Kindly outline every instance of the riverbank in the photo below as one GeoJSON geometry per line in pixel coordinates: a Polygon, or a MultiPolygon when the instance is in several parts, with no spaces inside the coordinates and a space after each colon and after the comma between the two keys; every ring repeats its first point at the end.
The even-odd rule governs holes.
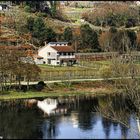
{"type": "Polygon", "coordinates": [[[112,86],[111,82],[110,84],[108,83],[96,81],[97,82],[79,82],[61,83],[52,83],[48,85],[41,91],[35,91],[31,90],[26,92],[8,91],[10,92],[1,93],[0,96],[0,100],[5,100],[22,99],[29,99],[42,97],[43,98],[51,97],[68,96],[85,95],[90,95],[94,96],[99,95],[104,95],[118,93],[118,89],[116,89],[112,86]]]}

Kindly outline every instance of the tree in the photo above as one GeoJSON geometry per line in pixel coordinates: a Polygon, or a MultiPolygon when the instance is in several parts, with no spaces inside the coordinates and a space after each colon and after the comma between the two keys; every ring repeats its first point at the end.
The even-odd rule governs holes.
{"type": "Polygon", "coordinates": [[[25,12],[29,12],[30,14],[31,10],[30,5],[29,7],[28,5],[24,7],[25,12]]]}
{"type": "Polygon", "coordinates": [[[12,81],[13,83],[18,82],[18,88],[21,89],[21,82],[22,78],[26,78],[27,82],[27,87],[29,87],[29,81],[36,79],[36,81],[39,75],[40,71],[40,70],[38,66],[34,64],[34,62],[33,58],[27,55],[25,51],[26,50],[21,50],[21,49],[17,47],[12,47],[14,48],[9,49],[9,47],[1,47],[0,50],[0,91],[2,91],[7,90],[8,86],[10,90],[11,85],[12,81]],[[10,83],[10,85],[6,84],[9,83],[10,83]]]}
{"type": "Polygon", "coordinates": [[[83,25],[82,24],[80,28],[81,32],[81,43],[83,48],[90,48],[94,51],[98,51],[99,49],[99,47],[98,36],[96,32],[92,30],[92,28],[87,24],[83,25]]]}
{"type": "Polygon", "coordinates": [[[33,1],[35,2],[30,1],[26,1],[25,4],[25,8],[26,6],[30,7],[31,10],[29,10],[33,12],[40,11],[41,7],[41,2],[39,1],[33,1]]]}
{"type": "Polygon", "coordinates": [[[33,17],[29,17],[28,19],[27,17],[27,29],[31,32],[33,32],[34,22],[34,18],[33,17]]]}
{"type": "Polygon", "coordinates": [[[54,41],[56,41],[56,33],[51,29],[53,28],[47,28],[46,31],[46,38],[47,36],[46,40],[49,42],[54,41]]]}
{"type": "MultiPolygon", "coordinates": [[[[44,22],[42,18],[41,17],[37,17],[34,21],[33,28],[33,37],[37,40],[34,42],[38,42],[38,45],[43,45],[44,43],[44,41],[50,42],[51,41],[56,41],[56,33],[50,28],[48,28],[46,27],[44,22]]],[[[32,29],[32,25],[31,27],[32,23],[31,22],[32,22],[30,18],[30,25],[31,26],[27,26],[31,29],[32,29]]]]}
{"type": "Polygon", "coordinates": [[[103,27],[104,26],[118,26],[116,27],[123,26],[127,26],[129,27],[137,25],[139,22],[139,8],[137,7],[133,7],[133,8],[129,5],[125,3],[117,3],[115,4],[107,3],[105,4],[99,5],[98,7],[84,13],[83,13],[82,17],[89,22],[95,25],[103,27]]]}
{"type": "Polygon", "coordinates": [[[37,17],[34,21],[33,32],[33,37],[34,37],[39,40],[39,45],[41,45],[46,39],[47,30],[44,22],[42,18],[41,17],[37,17]]]}
{"type": "Polygon", "coordinates": [[[137,45],[137,49],[139,52],[140,48],[140,32],[138,32],[137,35],[136,43],[137,45]]]}
{"type": "Polygon", "coordinates": [[[64,40],[70,43],[72,43],[73,37],[72,29],[70,27],[66,27],[68,28],[65,28],[63,35],[64,36],[64,40]]]}
{"type": "Polygon", "coordinates": [[[32,79],[32,82],[34,80],[38,80],[39,76],[40,71],[41,72],[40,68],[36,65],[34,64],[26,63],[24,64],[25,68],[24,71],[24,75],[27,81],[27,90],[29,90],[29,83],[32,79]]]}
{"type": "Polygon", "coordinates": [[[109,32],[102,32],[100,36],[99,37],[99,43],[101,47],[102,51],[109,51],[110,49],[110,43],[112,34],[109,32]]]}
{"type": "MultiPolygon", "coordinates": [[[[139,54],[133,50],[129,49],[128,48],[124,54],[114,56],[112,55],[111,63],[110,68],[111,73],[112,71],[112,76],[115,77],[119,77],[119,79],[115,80],[114,81],[113,87],[116,87],[117,89],[121,89],[121,92],[116,95],[120,95],[122,98],[123,99],[127,99],[127,103],[125,100],[124,105],[123,105],[119,107],[119,104],[117,104],[118,109],[119,108],[120,112],[121,113],[117,113],[112,104],[112,101],[107,107],[103,106],[97,110],[105,117],[121,124],[125,127],[128,128],[130,127],[126,119],[128,114],[127,113],[131,112],[135,113],[134,117],[135,117],[138,128],[139,134],[140,135],[140,93],[140,87],[139,89],[140,82],[139,78],[140,74],[140,67],[136,63],[138,59],[135,57],[139,55],[139,54]],[[124,118],[124,112],[128,112],[126,113],[124,118]]],[[[132,129],[135,131],[135,128],[132,129]]]]}
{"type": "Polygon", "coordinates": [[[129,37],[126,31],[122,31],[112,32],[111,30],[108,32],[109,31],[105,32],[104,32],[100,35],[99,40],[100,45],[103,51],[118,51],[119,53],[123,53],[127,52],[127,51],[130,47],[131,46],[131,42],[129,37]]]}
{"type": "Polygon", "coordinates": [[[136,47],[136,41],[137,37],[135,32],[133,31],[127,31],[127,34],[129,38],[131,43],[130,46],[131,49],[135,49],[136,47]]]}
{"type": "Polygon", "coordinates": [[[51,9],[50,7],[52,17],[55,17],[57,13],[57,7],[59,6],[59,2],[57,1],[51,1],[53,0],[49,1],[51,6],[51,9]]]}

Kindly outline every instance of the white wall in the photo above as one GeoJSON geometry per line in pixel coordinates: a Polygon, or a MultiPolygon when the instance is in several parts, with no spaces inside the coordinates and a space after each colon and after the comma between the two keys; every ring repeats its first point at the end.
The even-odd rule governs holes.
{"type": "Polygon", "coordinates": [[[60,63],[60,61],[55,60],[51,60],[51,65],[59,65],[60,63]],[[59,62],[59,64],[56,63],[59,62]]]}
{"type": "Polygon", "coordinates": [[[46,62],[47,65],[48,63],[47,59],[57,59],[57,51],[54,49],[49,46],[51,45],[47,45],[42,48],[38,50],[38,55],[43,57],[45,62],[46,62]],[[48,52],[50,52],[50,55],[48,55],[48,52]]]}
{"type": "Polygon", "coordinates": [[[43,64],[43,59],[39,59],[35,58],[34,60],[36,64],[43,64]]]}
{"type": "Polygon", "coordinates": [[[2,6],[0,6],[0,11],[2,11],[2,6]]]}

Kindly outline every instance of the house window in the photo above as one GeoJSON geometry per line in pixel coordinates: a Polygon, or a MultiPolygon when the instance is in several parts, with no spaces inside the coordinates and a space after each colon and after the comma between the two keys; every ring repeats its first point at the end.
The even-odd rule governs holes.
{"type": "Polygon", "coordinates": [[[65,56],[66,54],[64,51],[63,55],[65,56]]]}
{"type": "Polygon", "coordinates": [[[48,52],[48,55],[50,55],[50,52],[48,52]]]}

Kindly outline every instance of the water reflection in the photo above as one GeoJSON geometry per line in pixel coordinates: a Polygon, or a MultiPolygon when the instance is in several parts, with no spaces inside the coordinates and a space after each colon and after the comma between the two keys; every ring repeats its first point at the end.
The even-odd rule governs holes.
{"type": "MultiPolygon", "coordinates": [[[[102,97],[98,98],[94,97],[86,97],[84,96],[80,97],[76,96],[74,97],[67,97],[69,98],[63,97],[51,99],[37,100],[41,103],[46,103],[45,110],[38,108],[36,103],[32,108],[27,106],[21,107],[17,106],[9,107],[4,107],[0,106],[0,135],[7,139],[35,138],[36,139],[40,138],[47,139],[62,138],[60,139],[67,138],[97,138],[95,139],[102,138],[108,139],[111,138],[139,138],[137,133],[135,132],[132,133],[131,127],[129,128],[124,127],[123,125],[111,120],[107,119],[97,112],[96,111],[97,107],[103,106],[107,108],[109,103],[113,104],[113,106],[119,113],[119,108],[116,104],[121,101],[118,98],[118,102],[115,98],[107,99],[111,97],[102,97]],[[55,108],[49,108],[51,114],[51,109],[55,113],[48,116],[44,116],[44,112],[50,107],[50,103],[54,103],[52,104],[55,105],[55,108]],[[61,114],[61,110],[63,110],[67,108],[67,112],[61,114]]],[[[127,122],[130,126],[135,127],[135,130],[138,131],[135,118],[133,114],[129,114],[127,118],[127,122]]],[[[125,111],[123,115],[122,113],[122,118],[125,117],[126,112],[125,111]]]]}
{"type": "Polygon", "coordinates": [[[7,110],[9,111],[4,110],[1,112],[0,117],[0,136],[3,136],[3,138],[10,139],[18,139],[25,138],[23,139],[30,138],[41,138],[42,136],[42,132],[41,132],[39,127],[37,127],[43,120],[38,116],[36,116],[37,112],[33,110],[28,111],[26,110],[20,110],[20,108],[17,112],[17,110],[11,110],[13,111],[7,110]]]}
{"type": "Polygon", "coordinates": [[[56,113],[55,112],[56,107],[57,108],[58,103],[56,99],[52,99],[48,98],[49,99],[44,99],[43,101],[39,101],[37,102],[37,106],[45,113],[49,115],[52,114],[56,113]]]}
{"type": "Polygon", "coordinates": [[[105,135],[105,138],[108,139],[110,134],[110,133],[111,129],[110,131],[112,122],[109,120],[105,118],[102,118],[102,124],[105,135]]]}
{"type": "Polygon", "coordinates": [[[43,133],[43,137],[41,138],[46,139],[51,139],[57,137],[59,134],[59,130],[58,126],[59,120],[54,116],[50,117],[52,118],[48,118],[48,120],[45,120],[42,125],[42,129],[41,129],[43,133]]]}

